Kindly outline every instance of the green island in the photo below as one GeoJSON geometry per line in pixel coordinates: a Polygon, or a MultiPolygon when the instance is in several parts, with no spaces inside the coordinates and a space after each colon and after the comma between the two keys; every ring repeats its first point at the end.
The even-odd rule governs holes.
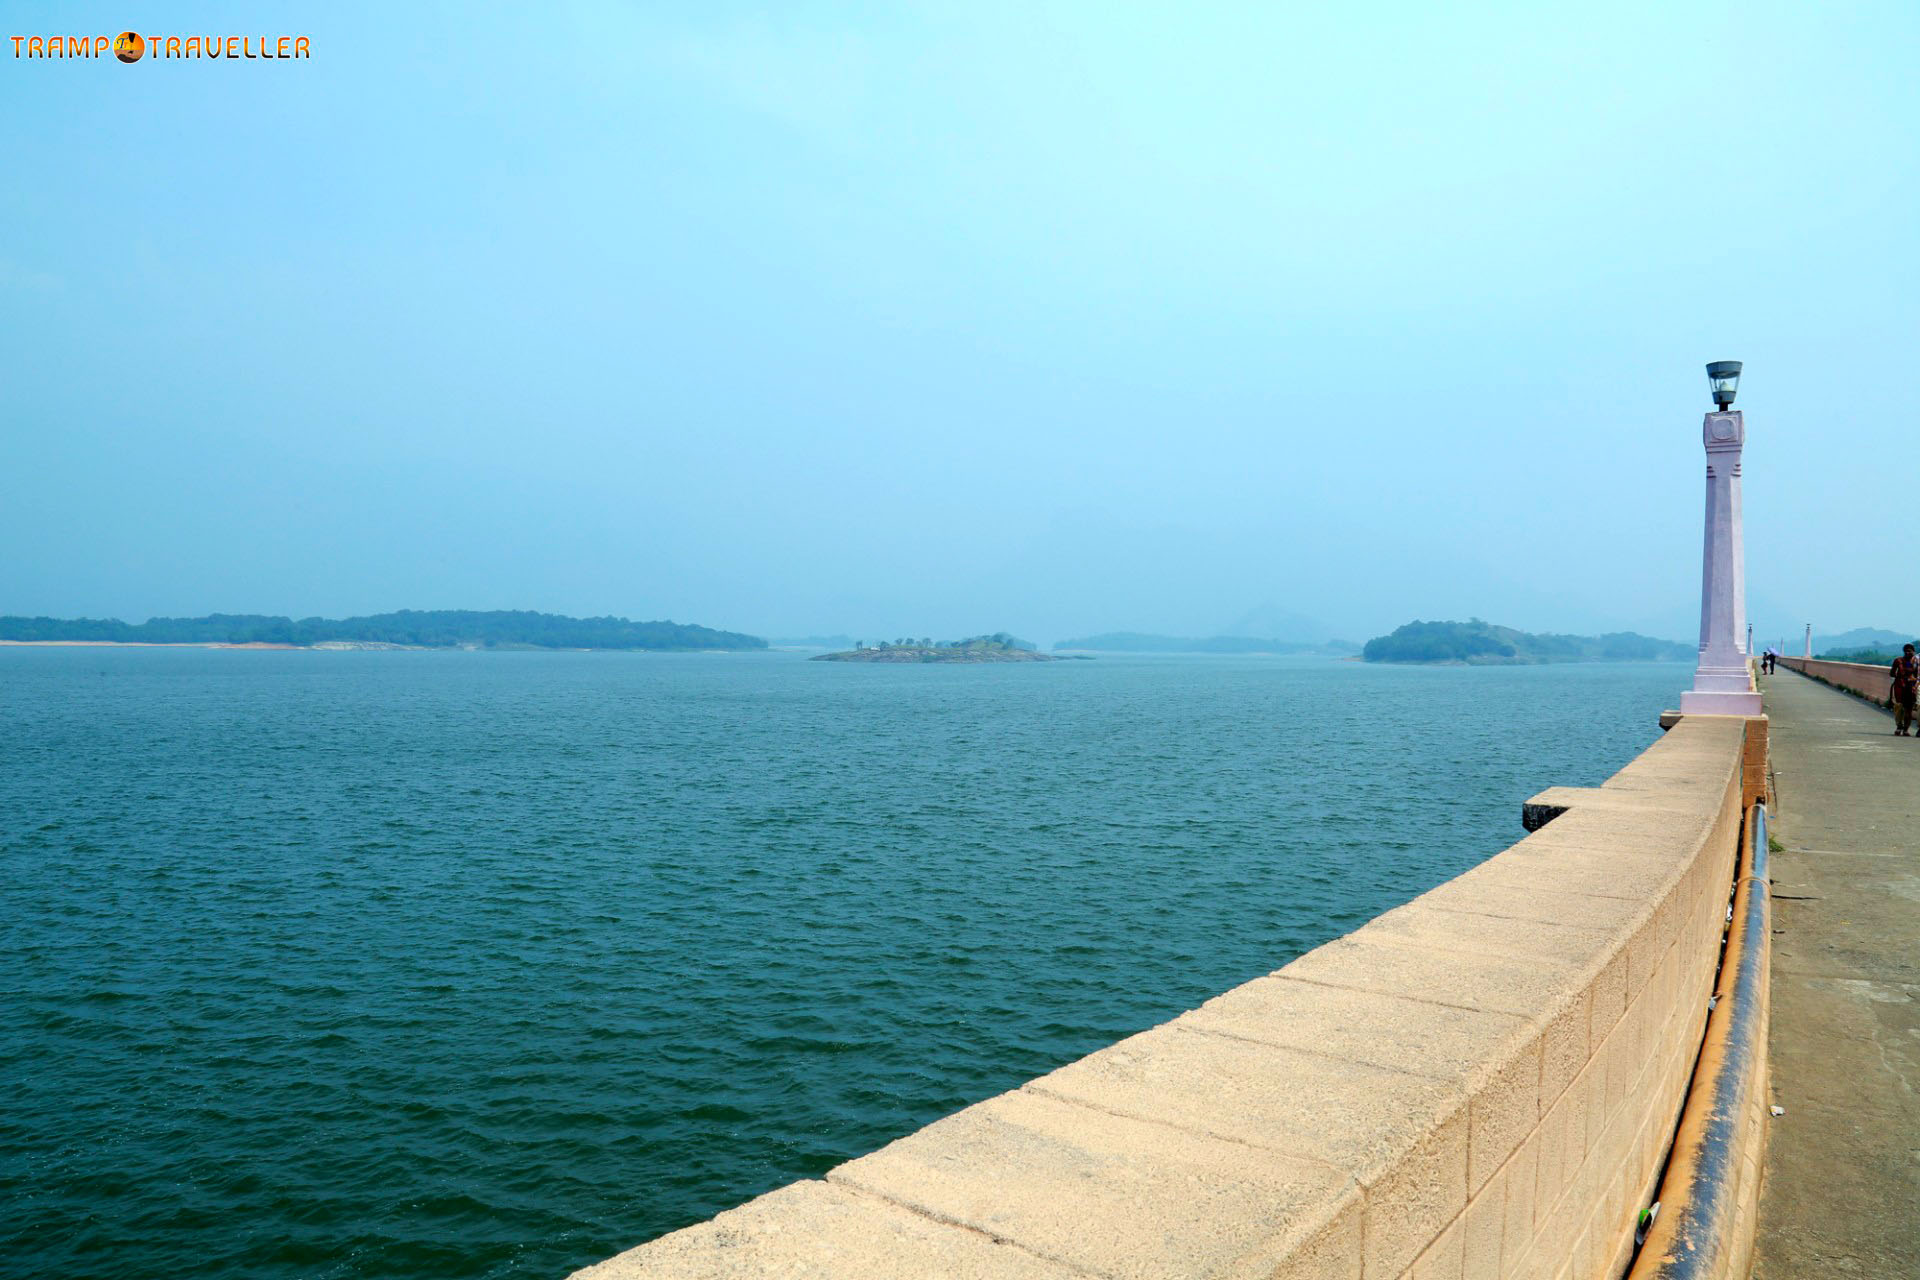
{"type": "Polygon", "coordinates": [[[342,619],[216,614],[194,618],[154,618],[137,625],[114,619],[58,619],[43,617],[0,616],[0,642],[24,644],[216,645],[291,648],[332,648],[714,650],[765,649],[767,642],[755,636],[668,621],[635,622],[621,617],[575,618],[529,611],[407,610],[342,619]]]}
{"type": "Polygon", "coordinates": [[[854,649],[816,655],[812,661],[857,662],[891,664],[922,663],[981,663],[1055,661],[1055,656],[1039,652],[1033,644],[1001,632],[952,641],[911,638],[877,642],[871,645],[856,640],[854,649]]]}
{"type": "Polygon", "coordinates": [[[1361,652],[1365,661],[1376,663],[1448,664],[1482,665],[1618,661],[1682,661],[1695,659],[1698,647],[1627,632],[1608,633],[1596,637],[1528,633],[1473,618],[1466,622],[1415,620],[1388,634],[1368,641],[1361,652]]]}

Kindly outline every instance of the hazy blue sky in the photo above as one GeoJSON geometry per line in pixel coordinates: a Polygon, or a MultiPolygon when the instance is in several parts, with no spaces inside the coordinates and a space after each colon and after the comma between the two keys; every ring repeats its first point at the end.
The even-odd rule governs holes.
{"type": "Polygon", "coordinates": [[[1920,437],[1912,423],[1920,256],[1920,7],[1914,4],[1060,5],[305,5],[264,23],[243,6],[131,3],[0,7],[0,35],[83,32],[310,34],[305,62],[17,61],[0,46],[0,612],[129,617],[228,611],[337,615],[409,607],[507,607],[668,618],[757,631],[949,635],[1001,626],[1043,639],[1110,627],[1207,633],[1270,601],[1359,639],[1410,618],[1481,616],[1530,628],[1634,628],[1691,640],[1697,617],[1705,360],[1743,358],[1750,597],[1762,631],[1919,624],[1920,437]]]}

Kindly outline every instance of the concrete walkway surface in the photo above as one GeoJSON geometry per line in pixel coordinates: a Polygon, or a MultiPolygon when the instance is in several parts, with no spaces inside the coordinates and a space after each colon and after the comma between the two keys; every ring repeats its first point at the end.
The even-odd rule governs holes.
{"type": "Polygon", "coordinates": [[[1770,1062],[1773,1102],[1786,1110],[1771,1122],[1754,1273],[1756,1280],[1810,1280],[1817,1277],[1920,1277],[1920,739],[1894,737],[1891,714],[1784,669],[1763,681],[1777,799],[1772,837],[1784,846],[1772,859],[1773,922],[1770,1062]]]}

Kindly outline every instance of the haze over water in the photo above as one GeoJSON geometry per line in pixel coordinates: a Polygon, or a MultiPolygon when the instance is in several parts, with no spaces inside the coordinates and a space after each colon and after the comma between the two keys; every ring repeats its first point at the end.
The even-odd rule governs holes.
{"type": "MultiPolygon", "coordinates": [[[[1910,451],[1909,361],[1920,339],[1918,4],[1624,0],[1604,5],[950,3],[658,4],[580,0],[535,9],[339,1],[271,15],[213,0],[173,0],[139,16],[151,32],[310,35],[313,56],[293,63],[0,59],[0,441],[0,614],[353,616],[410,608],[522,609],[692,622],[762,635],[960,636],[1002,629],[1042,642],[1118,629],[1204,637],[1271,603],[1357,643],[1411,619],[1480,617],[1529,630],[1695,638],[1705,360],[1742,359],[1750,613],[1762,638],[1908,623],[1866,611],[1908,549],[1909,474],[1859,463],[1910,451]]],[[[16,0],[1,34],[114,30],[136,13],[16,0]]]]}
{"type": "Polygon", "coordinates": [[[0,1253],[7,1275],[187,1274],[214,1279],[551,1277],[851,1157],[1262,974],[1511,844],[1522,799],[1546,785],[1596,783],[1643,748],[1686,673],[1679,665],[1427,669],[1310,660],[1121,658],[1001,667],[864,667],[809,663],[792,654],[356,653],[0,649],[0,985],[8,1008],[0,1036],[0,1253]]]}

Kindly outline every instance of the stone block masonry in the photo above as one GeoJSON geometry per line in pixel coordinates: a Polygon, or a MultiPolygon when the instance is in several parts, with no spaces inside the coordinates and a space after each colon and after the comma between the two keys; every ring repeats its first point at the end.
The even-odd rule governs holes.
{"type": "Polygon", "coordinates": [[[576,1273],[576,1280],[747,1277],[1227,1277],[1443,1280],[1501,1276],[1586,1280],[1620,1276],[1632,1254],[1635,1219],[1659,1178],[1708,1017],[1746,804],[1764,785],[1764,720],[1691,715],[1599,788],[1557,788],[1535,799],[1540,829],[1478,867],[1358,929],[1187,1013],[831,1170],[576,1273]]]}
{"type": "Polygon", "coordinates": [[[1630,1273],[1630,1280],[1744,1280],[1750,1271],[1767,1134],[1767,1040],[1770,1011],[1770,898],[1765,808],[1749,809],[1743,852],[1716,989],[1717,994],[1658,1196],[1663,1206],[1630,1273]]]}

